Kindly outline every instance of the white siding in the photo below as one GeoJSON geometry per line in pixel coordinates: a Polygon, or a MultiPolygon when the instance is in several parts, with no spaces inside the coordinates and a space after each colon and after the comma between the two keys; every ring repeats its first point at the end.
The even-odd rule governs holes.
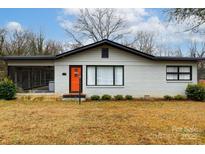
{"type": "Polygon", "coordinates": [[[161,97],[165,95],[171,95],[184,94],[184,91],[188,83],[197,83],[197,67],[196,63],[192,62],[162,62],[149,60],[144,58],[115,48],[109,47],[109,58],[107,59],[101,58],[101,50],[102,46],[91,50],[89,50],[79,53],[60,59],[55,62],[55,89],[57,93],[69,93],[69,65],[83,65],[83,92],[89,96],[96,94],[98,95],[109,94],[113,95],[120,94],[125,95],[129,94],[138,97],[142,97],[145,95],[149,95],[155,97],[161,97]],[[105,86],[97,87],[91,87],[86,86],[86,65],[124,65],[124,86],[118,87],[105,86]],[[166,65],[192,65],[192,81],[186,82],[182,81],[170,82],[166,81],[166,65]],[[61,76],[64,72],[68,74],[65,76],[61,76]]]}
{"type": "Polygon", "coordinates": [[[54,69],[55,75],[54,77],[55,81],[55,91],[56,93],[60,93],[64,94],[65,93],[69,93],[69,66],[67,65],[55,65],[54,69]],[[66,73],[66,76],[63,76],[62,73],[66,73]]]}

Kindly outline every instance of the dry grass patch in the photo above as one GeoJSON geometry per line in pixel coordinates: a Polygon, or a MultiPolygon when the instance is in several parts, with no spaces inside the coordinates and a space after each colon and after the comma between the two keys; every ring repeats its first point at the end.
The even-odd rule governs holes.
{"type": "Polygon", "coordinates": [[[20,100],[22,99],[14,101],[0,101],[0,144],[205,144],[205,103],[199,102],[185,102],[179,101],[175,102],[157,101],[130,101],[108,102],[83,102],[80,106],[76,102],[46,101],[36,100],[32,101],[20,100]]]}

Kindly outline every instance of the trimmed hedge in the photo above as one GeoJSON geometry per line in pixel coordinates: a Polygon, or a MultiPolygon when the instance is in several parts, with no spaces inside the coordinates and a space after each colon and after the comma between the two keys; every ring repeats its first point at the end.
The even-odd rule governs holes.
{"type": "Polygon", "coordinates": [[[14,98],[16,93],[16,89],[15,84],[12,82],[13,81],[7,78],[5,78],[1,81],[0,82],[0,99],[10,100],[14,98]]]}
{"type": "Polygon", "coordinates": [[[94,96],[91,96],[91,100],[100,100],[100,96],[96,95],[92,95],[94,96]]]}
{"type": "Polygon", "coordinates": [[[118,95],[114,96],[115,100],[123,100],[124,99],[123,95],[118,95]]]}
{"type": "Polygon", "coordinates": [[[185,100],[187,98],[185,96],[181,95],[176,95],[175,97],[174,95],[174,100],[185,100]]]}
{"type": "Polygon", "coordinates": [[[185,92],[188,99],[198,101],[204,101],[205,99],[205,87],[203,85],[199,84],[189,84],[187,87],[185,92]]]}
{"type": "MultiPolygon", "coordinates": [[[[103,94],[101,98],[99,95],[93,95],[89,98],[94,101],[107,100],[112,100],[112,96],[107,94],[104,94],[104,96],[103,94]]],[[[133,96],[129,95],[126,95],[125,97],[122,95],[115,95],[114,98],[114,100],[133,100],[133,96]]]]}
{"type": "Polygon", "coordinates": [[[127,100],[133,100],[133,96],[129,95],[126,95],[125,98],[127,100]]]}
{"type": "Polygon", "coordinates": [[[173,98],[173,97],[169,95],[165,95],[164,98],[166,100],[172,100],[173,98]]]}
{"type": "Polygon", "coordinates": [[[111,100],[112,98],[112,96],[110,95],[106,94],[102,96],[101,99],[102,100],[111,100]]]}

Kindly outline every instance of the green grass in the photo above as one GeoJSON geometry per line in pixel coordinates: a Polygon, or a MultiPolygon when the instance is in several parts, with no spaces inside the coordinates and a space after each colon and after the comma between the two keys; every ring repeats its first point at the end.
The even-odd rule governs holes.
{"type": "Polygon", "coordinates": [[[130,101],[88,102],[84,102],[80,105],[76,102],[48,101],[41,99],[33,99],[32,101],[24,100],[0,101],[0,144],[205,144],[205,103],[200,102],[172,101],[130,101]]]}

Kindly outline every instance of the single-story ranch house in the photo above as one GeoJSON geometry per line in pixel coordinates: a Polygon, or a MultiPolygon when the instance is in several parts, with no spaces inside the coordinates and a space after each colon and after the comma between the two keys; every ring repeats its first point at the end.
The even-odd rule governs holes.
{"type": "Polygon", "coordinates": [[[162,97],[165,95],[171,95],[184,94],[187,84],[192,83],[197,83],[197,62],[203,59],[198,58],[180,57],[159,57],[147,54],[132,48],[127,47],[112,41],[106,39],[54,56],[10,56],[0,57],[7,63],[8,69],[8,75],[15,83],[17,85],[25,90],[37,89],[43,87],[47,87],[47,91],[52,91],[61,94],[74,94],[80,92],[88,97],[92,95],[101,95],[106,94],[115,95],[119,94],[124,95],[131,95],[137,97],[151,96],[152,97],[162,97]]]}

